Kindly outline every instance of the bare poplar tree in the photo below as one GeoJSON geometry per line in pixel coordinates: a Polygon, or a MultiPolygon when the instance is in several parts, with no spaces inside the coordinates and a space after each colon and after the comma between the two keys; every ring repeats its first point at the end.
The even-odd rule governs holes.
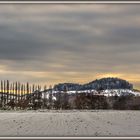
{"type": "Polygon", "coordinates": [[[39,92],[40,89],[39,84],[37,88],[39,92]]]}
{"type": "Polygon", "coordinates": [[[4,79],[4,106],[6,102],[6,83],[4,79]]]}
{"type": "Polygon", "coordinates": [[[32,92],[32,88],[33,87],[29,86],[29,91],[30,95],[32,92]]]}
{"type": "Polygon", "coordinates": [[[13,84],[11,82],[10,87],[10,102],[12,98],[12,96],[13,84]]]}
{"type": "Polygon", "coordinates": [[[52,86],[50,84],[49,88],[50,92],[49,96],[49,100],[50,108],[52,108],[52,86]]]}
{"type": "Polygon", "coordinates": [[[1,79],[1,92],[2,94],[1,101],[3,107],[3,97],[4,99],[3,90],[3,81],[1,79]]]}
{"type": "Polygon", "coordinates": [[[3,81],[1,79],[1,91],[3,94],[3,81]]]}
{"type": "Polygon", "coordinates": [[[44,91],[46,91],[47,87],[48,86],[44,85],[44,91]]]}
{"type": "Polygon", "coordinates": [[[16,81],[15,88],[15,100],[17,104],[17,100],[18,88],[18,83],[16,81]]]}
{"type": "Polygon", "coordinates": [[[44,100],[46,97],[47,86],[45,85],[44,85],[44,100]]]}
{"type": "Polygon", "coordinates": [[[63,101],[62,105],[63,103],[63,108],[66,109],[68,109],[68,97],[67,90],[68,92],[68,88],[65,84],[64,89],[64,93],[62,103],[63,101]]]}
{"type": "Polygon", "coordinates": [[[32,88],[32,92],[36,91],[35,90],[35,85],[33,83],[32,88]]]}
{"type": "Polygon", "coordinates": [[[26,87],[26,91],[28,95],[29,93],[29,83],[27,82],[26,87]]]}
{"type": "Polygon", "coordinates": [[[12,94],[13,97],[12,97],[15,101],[15,83],[13,81],[13,85],[12,94]]]}
{"type": "Polygon", "coordinates": [[[9,88],[10,84],[9,86],[9,80],[7,80],[7,93],[9,93],[9,88]]]}
{"type": "Polygon", "coordinates": [[[4,94],[6,91],[6,83],[4,79],[4,94]]]}
{"type": "Polygon", "coordinates": [[[12,91],[13,95],[15,92],[15,88],[14,87],[15,85],[13,81],[13,83],[12,86],[13,84],[12,89],[13,87],[12,91]]]}
{"type": "Polygon", "coordinates": [[[23,87],[24,94],[24,98],[26,101],[26,88],[25,83],[23,87]]]}
{"type": "Polygon", "coordinates": [[[29,100],[30,104],[32,101],[32,88],[33,87],[29,86],[29,93],[30,94],[29,97],[30,95],[29,100]]]}
{"type": "Polygon", "coordinates": [[[47,88],[45,84],[44,87],[44,91],[43,95],[44,93],[43,98],[43,109],[45,107],[46,101],[46,90],[47,88]]]}
{"type": "Polygon", "coordinates": [[[9,88],[10,84],[9,86],[9,80],[7,80],[7,85],[6,83],[7,89],[6,88],[7,93],[5,94],[7,94],[6,103],[8,103],[9,97],[9,88]]]}
{"type": "Polygon", "coordinates": [[[23,83],[21,86],[21,101],[23,98],[23,83]]]}
{"type": "Polygon", "coordinates": [[[34,98],[35,92],[34,94],[35,90],[35,85],[33,83],[32,88],[32,100],[33,104],[34,102],[35,96],[34,98]]]}
{"type": "Polygon", "coordinates": [[[38,90],[38,86],[36,84],[35,89],[36,92],[38,90]]]}
{"type": "Polygon", "coordinates": [[[20,99],[21,89],[21,85],[19,81],[18,84],[18,103],[20,99]]]}

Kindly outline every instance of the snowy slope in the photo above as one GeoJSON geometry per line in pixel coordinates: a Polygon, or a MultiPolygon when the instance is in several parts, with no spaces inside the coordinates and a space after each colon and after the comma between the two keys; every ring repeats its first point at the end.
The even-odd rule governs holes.
{"type": "Polygon", "coordinates": [[[114,95],[121,96],[125,96],[129,95],[140,96],[140,92],[138,92],[128,89],[106,89],[108,90],[104,90],[100,93],[103,94],[106,96],[116,96],[114,95]]]}
{"type": "Polygon", "coordinates": [[[99,92],[100,91],[94,90],[87,90],[73,91],[75,90],[65,92],[63,91],[58,91],[52,90],[52,92],[48,91],[49,92],[43,92],[42,96],[44,99],[44,97],[48,99],[49,99],[51,93],[53,98],[55,101],[55,96],[56,94],[65,93],[70,95],[73,94],[78,94],[83,93],[97,95],[112,96],[117,96],[115,95],[120,96],[125,96],[129,95],[140,96],[140,92],[128,89],[105,89],[107,90],[103,90],[99,92]]]}

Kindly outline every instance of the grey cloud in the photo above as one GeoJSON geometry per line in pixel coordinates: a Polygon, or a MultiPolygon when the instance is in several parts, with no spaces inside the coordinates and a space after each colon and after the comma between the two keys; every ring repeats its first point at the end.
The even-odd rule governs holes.
{"type": "MultiPolygon", "coordinates": [[[[136,18],[139,18],[140,14],[139,6],[135,5],[131,6],[127,5],[116,6],[112,5],[106,5],[107,9],[102,11],[100,7],[96,9],[97,5],[87,6],[89,5],[84,5],[79,8],[78,5],[72,6],[63,5],[61,10],[57,5],[51,6],[52,7],[47,9],[48,5],[29,6],[26,10],[26,5],[21,5],[9,7],[5,5],[5,9],[1,9],[0,18],[0,64],[6,66],[6,70],[12,71],[16,71],[20,73],[24,71],[32,71],[53,72],[63,77],[67,76],[67,74],[61,74],[67,72],[73,72],[80,73],[76,78],[80,78],[80,74],[92,73],[96,75],[96,72],[115,72],[122,73],[126,71],[129,73],[137,72],[131,69],[132,66],[140,67],[139,64],[138,57],[140,54],[140,48],[139,46],[140,42],[139,38],[140,34],[140,26],[137,22],[136,18]],[[60,63],[59,67],[53,66],[60,63]],[[19,11],[20,7],[22,11],[19,11]],[[65,8],[68,7],[68,10],[65,8]]],[[[29,79],[31,82],[36,80],[35,76],[31,76],[29,79]]],[[[61,80],[61,78],[56,78],[52,77],[52,80],[61,80]]],[[[40,80],[45,81],[47,77],[40,78],[40,80]]],[[[51,82],[51,77],[47,79],[51,82]]],[[[11,79],[15,78],[12,74],[11,79]]],[[[3,78],[7,76],[3,74],[3,78]]],[[[21,79],[25,79],[22,76],[21,79]]],[[[10,77],[10,72],[8,77],[10,77]]]]}

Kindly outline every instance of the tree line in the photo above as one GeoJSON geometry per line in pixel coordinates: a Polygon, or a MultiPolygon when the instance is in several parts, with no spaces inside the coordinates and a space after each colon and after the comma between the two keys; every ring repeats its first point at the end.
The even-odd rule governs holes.
{"type": "Polygon", "coordinates": [[[122,110],[129,109],[140,110],[140,96],[135,96],[131,95],[125,96],[115,96],[107,97],[102,94],[103,95],[97,95],[93,92],[89,93],[79,93],[77,92],[73,94],[68,94],[67,90],[69,90],[67,86],[64,87],[63,92],[60,91],[56,93],[53,93],[53,89],[50,85],[48,89],[46,85],[44,85],[42,89],[41,85],[29,84],[30,83],[23,84],[19,82],[9,82],[9,80],[1,80],[0,91],[0,109],[51,109],[117,109],[122,110]]]}
{"type": "Polygon", "coordinates": [[[28,82],[24,84],[17,81],[15,82],[9,82],[9,80],[1,80],[0,89],[0,107],[3,108],[8,107],[6,106],[11,106],[16,107],[20,106],[20,109],[22,105],[18,105],[22,103],[23,104],[27,106],[26,104],[32,103],[31,102],[31,100],[36,100],[33,98],[39,98],[40,95],[41,97],[41,90],[44,90],[44,91],[47,90],[47,86],[45,84],[43,88],[44,89],[42,89],[41,85],[36,85],[34,84],[30,85],[29,82],[28,82]],[[37,94],[36,96],[34,95],[37,94]],[[35,97],[32,97],[33,96],[35,97]]]}
{"type": "MultiPolygon", "coordinates": [[[[21,94],[28,94],[38,90],[39,92],[41,89],[41,85],[34,85],[36,84],[29,85],[28,81],[26,84],[20,84],[22,83],[15,81],[17,82],[14,82],[10,83],[9,80],[1,80],[0,91],[2,93],[6,93],[21,94]]],[[[46,84],[44,87],[44,90],[46,90],[46,84]]]]}

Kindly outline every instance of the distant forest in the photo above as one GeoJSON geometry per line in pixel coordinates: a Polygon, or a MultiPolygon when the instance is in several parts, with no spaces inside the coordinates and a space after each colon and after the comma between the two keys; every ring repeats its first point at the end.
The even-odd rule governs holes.
{"type": "Polygon", "coordinates": [[[84,85],[85,89],[95,89],[95,87],[98,87],[98,94],[93,91],[89,93],[83,92],[79,93],[75,92],[75,94],[68,94],[68,91],[73,89],[76,87],[75,91],[82,89],[81,85],[70,84],[66,83],[53,86],[55,87],[49,86],[48,90],[46,85],[42,88],[41,89],[41,85],[37,85],[33,84],[31,85],[27,82],[26,84],[22,84],[19,82],[14,82],[10,83],[8,79],[3,81],[1,79],[0,92],[0,109],[5,110],[23,110],[50,109],[118,109],[122,110],[129,109],[140,110],[140,96],[129,95],[125,96],[116,96],[118,95],[108,97],[101,94],[100,93],[102,90],[117,87],[119,90],[119,88],[132,89],[132,84],[131,84],[126,81],[119,79],[110,78],[106,79],[96,80],[94,81],[84,85]],[[57,93],[52,91],[57,90],[57,93]]]}

